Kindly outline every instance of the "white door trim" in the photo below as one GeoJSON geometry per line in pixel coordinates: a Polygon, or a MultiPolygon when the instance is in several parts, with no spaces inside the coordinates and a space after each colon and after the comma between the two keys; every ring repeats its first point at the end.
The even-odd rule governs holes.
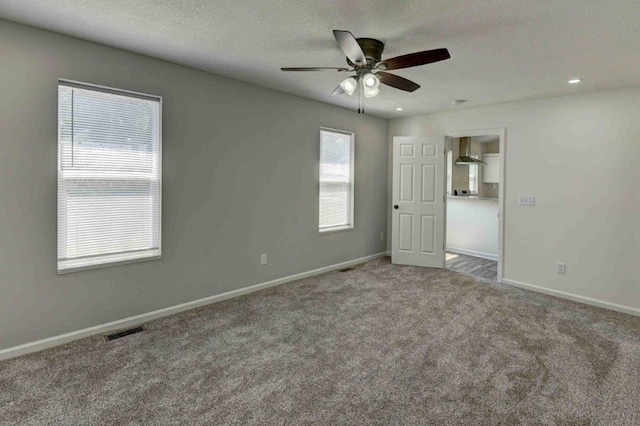
{"type": "MultiPolygon", "coordinates": [[[[504,231],[505,209],[506,161],[506,128],[495,128],[471,130],[455,131],[445,132],[445,136],[450,138],[471,137],[478,136],[495,135],[499,136],[500,168],[500,175],[498,191],[499,220],[498,227],[499,230],[497,267],[497,282],[502,283],[504,271],[504,231]]],[[[444,238],[446,242],[446,227],[444,238]]]]}

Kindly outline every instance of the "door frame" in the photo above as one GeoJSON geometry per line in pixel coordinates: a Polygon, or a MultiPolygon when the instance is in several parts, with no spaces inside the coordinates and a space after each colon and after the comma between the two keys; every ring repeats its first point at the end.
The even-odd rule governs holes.
{"type": "MultiPolygon", "coordinates": [[[[499,142],[500,164],[499,163],[500,174],[498,190],[498,205],[499,209],[498,213],[499,217],[498,229],[499,233],[498,238],[497,281],[502,284],[504,269],[504,246],[505,198],[506,175],[505,171],[506,167],[506,127],[496,128],[457,131],[444,132],[446,138],[474,137],[479,136],[495,135],[499,137],[499,142]]],[[[447,215],[447,200],[445,197],[445,221],[447,215]]],[[[445,223],[444,234],[444,240],[446,245],[446,221],[445,223]]],[[[445,180],[445,195],[446,193],[446,178],[445,180]]]]}

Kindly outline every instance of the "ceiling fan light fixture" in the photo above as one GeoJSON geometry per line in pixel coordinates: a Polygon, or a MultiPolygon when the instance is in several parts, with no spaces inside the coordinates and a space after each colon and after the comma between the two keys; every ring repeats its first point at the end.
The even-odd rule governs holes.
{"type": "Polygon", "coordinates": [[[379,94],[380,81],[378,77],[371,73],[367,73],[363,78],[363,88],[364,94],[366,98],[371,98],[379,94]]]}
{"type": "Polygon", "coordinates": [[[380,81],[378,77],[371,73],[367,73],[363,78],[363,80],[365,88],[373,90],[374,89],[378,88],[380,84],[380,81]]]}
{"type": "Polygon", "coordinates": [[[364,90],[364,94],[365,98],[371,98],[377,96],[379,93],[380,92],[378,88],[371,90],[366,89],[364,90]]]}
{"type": "Polygon", "coordinates": [[[353,77],[350,77],[346,79],[341,83],[340,82],[340,86],[348,95],[352,95],[355,91],[358,85],[358,81],[353,77]]]}
{"type": "Polygon", "coordinates": [[[333,34],[338,46],[345,56],[349,68],[341,67],[293,67],[281,68],[282,71],[325,71],[352,72],[356,74],[346,79],[332,92],[332,96],[337,96],[346,93],[352,96],[357,90],[358,94],[358,113],[364,113],[363,97],[371,98],[380,94],[379,86],[383,84],[407,92],[413,92],[421,87],[418,83],[385,71],[396,70],[425,65],[449,59],[451,56],[446,48],[441,48],[411,53],[391,58],[381,59],[386,44],[379,40],[371,38],[355,38],[351,32],[344,30],[334,30],[333,34]],[[359,91],[362,85],[362,92],[359,91]]]}

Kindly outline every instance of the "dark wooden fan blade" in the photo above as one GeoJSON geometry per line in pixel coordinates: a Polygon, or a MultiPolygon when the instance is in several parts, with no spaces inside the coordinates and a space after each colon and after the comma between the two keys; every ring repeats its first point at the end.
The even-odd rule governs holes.
{"type": "Polygon", "coordinates": [[[360,46],[353,35],[348,31],[337,30],[333,30],[333,33],[336,40],[341,49],[347,57],[354,63],[359,62],[366,63],[366,59],[365,55],[360,46]]]}
{"type": "Polygon", "coordinates": [[[377,72],[375,75],[379,78],[380,82],[389,86],[405,91],[412,92],[420,88],[420,85],[410,80],[389,73],[383,72],[377,72]]]}
{"type": "Polygon", "coordinates": [[[400,56],[384,60],[379,68],[386,70],[393,70],[406,68],[423,65],[449,59],[450,55],[446,48],[441,48],[432,50],[414,53],[400,56]]]}
{"type": "Polygon", "coordinates": [[[335,70],[341,72],[345,72],[350,70],[348,68],[330,67],[290,67],[288,68],[281,68],[282,71],[316,71],[335,70]]]}
{"type": "Polygon", "coordinates": [[[339,86],[333,91],[332,96],[340,95],[345,93],[344,89],[339,85],[339,86]]]}

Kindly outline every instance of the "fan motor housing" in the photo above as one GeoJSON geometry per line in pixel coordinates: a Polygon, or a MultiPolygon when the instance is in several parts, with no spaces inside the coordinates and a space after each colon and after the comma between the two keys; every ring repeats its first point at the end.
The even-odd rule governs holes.
{"type": "MultiPolygon", "coordinates": [[[[360,46],[367,60],[369,66],[373,67],[381,61],[381,57],[384,50],[384,43],[376,39],[368,38],[358,38],[356,40],[360,46]]],[[[355,64],[347,57],[347,62],[350,66],[355,67],[355,64]]]]}

